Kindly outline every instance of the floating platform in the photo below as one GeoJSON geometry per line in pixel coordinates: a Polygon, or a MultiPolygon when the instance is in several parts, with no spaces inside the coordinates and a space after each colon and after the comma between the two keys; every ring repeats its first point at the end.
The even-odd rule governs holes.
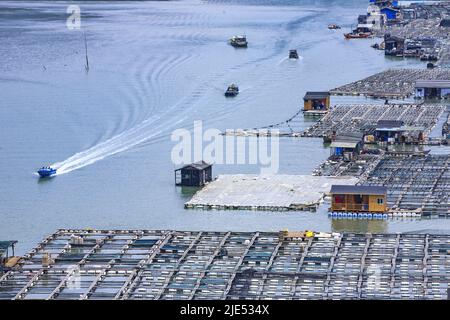
{"type": "Polygon", "coordinates": [[[326,177],[302,175],[271,175],[263,176],[248,174],[238,174],[236,175],[220,175],[218,178],[196,193],[191,200],[185,203],[185,208],[214,209],[247,210],[281,211],[294,210],[315,210],[320,203],[325,194],[329,193],[332,184],[343,184],[354,185],[358,180],[352,177],[326,177]]]}
{"type": "Polygon", "coordinates": [[[335,233],[286,232],[217,232],[154,230],[70,230],[64,229],[50,235],[34,249],[24,257],[19,267],[0,277],[0,299],[162,299],[210,299],[281,299],[285,300],[312,299],[446,299],[450,281],[450,235],[426,234],[369,234],[335,233]]]}
{"type": "Polygon", "coordinates": [[[423,128],[425,135],[428,134],[437,123],[440,117],[446,109],[446,105],[432,105],[400,104],[378,105],[360,104],[362,105],[336,105],[322,118],[300,134],[305,137],[322,137],[331,135],[334,131],[337,134],[361,132],[374,131],[378,121],[383,120],[392,120],[403,121],[404,125],[423,128]]]}
{"type": "Polygon", "coordinates": [[[334,219],[355,219],[362,220],[360,219],[367,220],[384,220],[390,218],[390,219],[395,218],[421,218],[421,212],[419,211],[413,212],[415,211],[389,211],[385,213],[372,213],[350,212],[329,212],[328,217],[334,219]]]}
{"type": "MultiPolygon", "coordinates": [[[[438,64],[445,66],[448,62],[450,51],[450,47],[447,42],[448,34],[447,27],[441,27],[440,24],[442,18],[446,18],[447,13],[450,8],[447,4],[434,6],[428,6],[431,10],[427,12],[428,16],[425,20],[424,15],[420,18],[413,19],[399,25],[386,26],[383,31],[380,32],[379,36],[383,36],[386,34],[404,39],[416,41],[419,39],[425,39],[427,43],[424,45],[420,45],[420,49],[404,50],[400,56],[407,57],[420,57],[421,53],[430,54],[434,55],[438,60],[438,64]]],[[[423,5],[420,9],[422,15],[425,10],[423,5]]]]}
{"type": "Polygon", "coordinates": [[[307,110],[303,112],[304,114],[304,116],[311,117],[322,117],[329,112],[327,111],[329,110],[307,110]]]}
{"type": "Polygon", "coordinates": [[[443,80],[450,79],[450,69],[389,69],[389,70],[378,73],[361,80],[353,82],[331,90],[329,91],[333,95],[339,95],[362,96],[377,98],[389,99],[393,98],[400,99],[406,98],[412,95],[414,91],[414,85],[417,80],[443,80]]]}
{"type": "Polygon", "coordinates": [[[383,152],[381,151],[378,153],[365,153],[356,155],[352,161],[345,161],[342,159],[334,159],[330,158],[322,163],[313,171],[312,175],[323,176],[351,176],[360,178],[370,173],[376,166],[383,156],[383,152]]]}
{"type": "Polygon", "coordinates": [[[371,172],[359,182],[364,185],[382,185],[388,187],[388,195],[387,199],[389,208],[394,211],[399,212],[419,212],[423,216],[446,217],[450,216],[450,155],[437,155],[429,154],[420,156],[396,155],[387,155],[382,158],[372,172],[371,172]]]}
{"type": "MultiPolygon", "coordinates": [[[[383,186],[387,187],[387,201],[389,209],[388,217],[440,217],[445,218],[450,217],[450,154],[430,154],[426,152],[415,152],[391,151],[378,154],[362,154],[357,156],[355,160],[348,162],[327,160],[316,169],[312,174],[325,176],[329,174],[336,176],[340,175],[357,177],[360,181],[356,184],[362,185],[383,186]]],[[[356,216],[352,213],[342,214],[339,217],[337,213],[331,218],[361,218],[360,214],[356,216]]],[[[371,219],[370,215],[365,217],[371,219]]]]}

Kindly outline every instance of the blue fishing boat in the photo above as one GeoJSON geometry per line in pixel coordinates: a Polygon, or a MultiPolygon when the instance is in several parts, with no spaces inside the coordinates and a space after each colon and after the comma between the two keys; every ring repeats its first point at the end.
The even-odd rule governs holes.
{"type": "Polygon", "coordinates": [[[41,167],[37,172],[41,178],[48,177],[50,177],[56,174],[57,169],[50,167],[41,167]]]}

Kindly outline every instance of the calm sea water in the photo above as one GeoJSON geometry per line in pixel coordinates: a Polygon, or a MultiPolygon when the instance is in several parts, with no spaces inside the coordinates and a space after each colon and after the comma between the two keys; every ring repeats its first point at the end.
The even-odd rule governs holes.
{"type": "MultiPolygon", "coordinates": [[[[67,6],[75,2],[1,1],[0,6],[0,232],[0,239],[18,239],[20,253],[27,251],[45,236],[59,228],[133,228],[199,230],[258,230],[303,229],[372,232],[450,230],[450,220],[334,221],[327,218],[325,205],[318,213],[293,212],[287,213],[183,210],[183,204],[191,195],[175,187],[170,151],[174,144],[169,135],[176,128],[191,128],[194,120],[203,120],[205,129],[250,128],[282,121],[298,111],[306,90],[325,90],[364,77],[389,67],[424,65],[410,60],[389,60],[368,45],[375,40],[345,41],[342,34],[353,26],[357,15],[365,12],[367,1],[206,1],[188,0],[171,2],[137,1],[76,1],[81,7],[81,31],[66,29],[67,6]],[[39,166],[56,163],[65,173],[47,181],[40,181],[33,173],[39,166]],[[247,50],[237,50],[226,44],[230,35],[247,34],[250,44],[247,50]],[[235,99],[224,99],[223,91],[230,82],[237,82],[243,92],[235,99]],[[88,40],[90,71],[85,73],[84,31],[88,40]],[[297,61],[286,60],[288,49],[297,48],[302,58],[297,61]],[[325,28],[331,22],[344,26],[342,30],[332,31],[325,28]]],[[[280,173],[307,174],[330,154],[319,139],[281,139],[280,173]]],[[[253,165],[216,165],[214,175],[225,173],[258,173],[260,167],[253,165]]],[[[306,127],[310,122],[301,121],[299,127],[306,127]]]]}

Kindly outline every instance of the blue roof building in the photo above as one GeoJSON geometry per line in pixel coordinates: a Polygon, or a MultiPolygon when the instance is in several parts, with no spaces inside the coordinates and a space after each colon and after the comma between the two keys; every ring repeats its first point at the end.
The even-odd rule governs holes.
{"type": "Polygon", "coordinates": [[[385,8],[383,8],[380,10],[382,14],[385,14],[388,21],[391,20],[395,20],[397,17],[399,11],[393,8],[387,7],[385,8]]]}

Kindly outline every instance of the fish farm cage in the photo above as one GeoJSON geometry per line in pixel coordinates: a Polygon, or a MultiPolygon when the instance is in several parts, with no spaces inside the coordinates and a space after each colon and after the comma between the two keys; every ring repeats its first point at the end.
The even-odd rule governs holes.
{"type": "Polygon", "coordinates": [[[215,232],[154,230],[60,230],[45,239],[22,259],[21,265],[0,277],[0,299],[242,299],[446,299],[450,280],[450,235],[412,234],[372,234],[289,232],[215,232]]]}
{"type": "Polygon", "coordinates": [[[445,80],[450,78],[450,70],[443,68],[436,69],[391,69],[374,74],[364,79],[353,82],[331,90],[329,91],[333,95],[350,95],[355,96],[359,95],[377,98],[407,98],[413,94],[415,82],[418,80],[445,80]]]}
{"type": "Polygon", "coordinates": [[[332,108],[326,115],[313,125],[301,133],[302,136],[309,137],[325,137],[330,135],[334,132],[337,134],[352,132],[353,133],[374,131],[379,120],[391,120],[402,121],[406,125],[414,127],[422,127],[426,135],[430,132],[446,109],[445,105],[426,105],[404,104],[376,105],[360,104],[362,105],[338,105],[332,108]]]}
{"type": "Polygon", "coordinates": [[[379,162],[373,171],[364,179],[359,183],[365,185],[382,185],[388,187],[388,204],[391,209],[410,210],[420,209],[422,216],[431,216],[448,217],[450,213],[450,155],[439,155],[429,154],[424,156],[384,156],[379,162]]]}

